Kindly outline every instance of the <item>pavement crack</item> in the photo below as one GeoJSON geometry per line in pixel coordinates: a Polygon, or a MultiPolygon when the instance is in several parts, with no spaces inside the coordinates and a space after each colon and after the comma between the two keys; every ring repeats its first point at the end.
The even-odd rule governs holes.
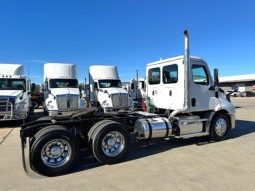
{"type": "Polygon", "coordinates": [[[4,142],[11,133],[12,132],[14,128],[12,128],[8,133],[7,135],[3,137],[3,139],[0,143],[0,145],[4,142]]]}

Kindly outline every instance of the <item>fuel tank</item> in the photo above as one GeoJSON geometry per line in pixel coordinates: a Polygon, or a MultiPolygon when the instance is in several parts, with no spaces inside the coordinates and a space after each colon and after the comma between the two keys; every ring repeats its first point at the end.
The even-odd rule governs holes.
{"type": "Polygon", "coordinates": [[[134,132],[137,134],[140,139],[162,138],[164,138],[169,137],[172,133],[172,126],[168,119],[163,117],[154,117],[156,118],[138,119],[135,123],[134,128],[134,132]]]}

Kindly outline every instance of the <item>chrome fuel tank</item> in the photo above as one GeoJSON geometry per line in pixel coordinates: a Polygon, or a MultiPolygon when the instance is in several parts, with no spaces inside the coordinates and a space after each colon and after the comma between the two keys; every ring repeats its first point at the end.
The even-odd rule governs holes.
{"type": "Polygon", "coordinates": [[[156,118],[138,119],[135,123],[134,128],[134,132],[138,134],[138,137],[143,139],[160,138],[160,137],[162,138],[169,137],[172,133],[172,126],[168,119],[163,117],[154,117],[156,118]]]}

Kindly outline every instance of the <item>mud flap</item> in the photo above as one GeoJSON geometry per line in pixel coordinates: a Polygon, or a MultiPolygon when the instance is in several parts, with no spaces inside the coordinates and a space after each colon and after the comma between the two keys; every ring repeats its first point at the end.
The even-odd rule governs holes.
{"type": "Polygon", "coordinates": [[[28,137],[24,138],[22,138],[21,141],[22,156],[22,160],[23,166],[25,172],[29,177],[39,179],[44,178],[44,176],[43,176],[34,170],[31,165],[30,160],[30,138],[28,137]]]}
{"type": "Polygon", "coordinates": [[[28,149],[29,145],[28,147],[29,143],[29,139],[28,137],[24,139],[21,139],[21,143],[22,155],[22,161],[24,170],[28,175],[28,168],[30,168],[29,159],[29,147],[28,149]]]}

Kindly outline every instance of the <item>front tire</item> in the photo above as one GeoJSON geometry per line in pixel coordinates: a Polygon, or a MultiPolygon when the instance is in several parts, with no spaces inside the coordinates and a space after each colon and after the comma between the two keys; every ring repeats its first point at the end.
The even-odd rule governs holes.
{"type": "Polygon", "coordinates": [[[222,113],[220,114],[215,114],[217,115],[213,117],[210,128],[210,137],[211,139],[216,141],[220,141],[224,139],[225,139],[226,135],[227,135],[228,131],[230,128],[230,122],[228,117],[227,114],[222,113]]]}
{"type": "Polygon", "coordinates": [[[55,176],[64,174],[68,172],[75,164],[78,158],[79,154],[79,143],[77,137],[72,133],[65,128],[61,126],[57,125],[52,125],[54,126],[49,126],[43,129],[36,133],[31,147],[30,154],[31,167],[36,171],[44,175],[49,176],[55,176]]]}
{"type": "Polygon", "coordinates": [[[130,140],[129,134],[127,130],[119,123],[112,121],[104,123],[103,123],[97,127],[95,131],[92,136],[92,147],[93,153],[97,160],[102,163],[105,164],[114,164],[119,162],[125,158],[129,150],[130,140]]]}

